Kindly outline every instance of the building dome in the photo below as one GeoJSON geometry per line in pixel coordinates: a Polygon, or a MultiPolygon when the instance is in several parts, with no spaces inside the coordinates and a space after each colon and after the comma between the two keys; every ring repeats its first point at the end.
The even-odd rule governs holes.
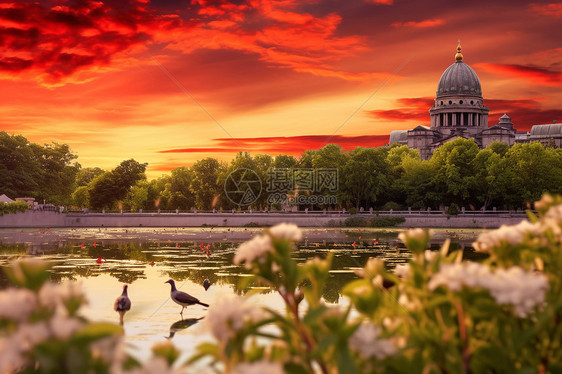
{"type": "Polygon", "coordinates": [[[460,43],[457,49],[457,53],[455,56],[456,62],[449,66],[443,73],[438,84],[437,93],[437,98],[444,96],[455,96],[459,95],[464,96],[475,96],[482,97],[481,87],[479,79],[474,70],[462,61],[463,57],[461,53],[460,43]]]}

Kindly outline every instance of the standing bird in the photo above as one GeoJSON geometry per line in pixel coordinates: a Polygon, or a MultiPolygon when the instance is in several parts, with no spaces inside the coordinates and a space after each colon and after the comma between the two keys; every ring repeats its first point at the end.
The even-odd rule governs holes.
{"type": "Polygon", "coordinates": [[[196,298],[184,292],[177,290],[175,284],[174,280],[170,279],[164,283],[170,283],[171,287],[171,299],[176,303],[182,306],[182,309],[180,313],[183,319],[183,311],[185,307],[192,305],[198,304],[209,308],[209,305],[201,302],[196,298]]]}
{"type": "Polygon", "coordinates": [[[130,310],[131,306],[131,302],[127,294],[128,285],[124,285],[122,294],[115,301],[114,306],[114,310],[118,312],[120,317],[120,324],[123,325],[123,317],[126,312],[130,310]]]}

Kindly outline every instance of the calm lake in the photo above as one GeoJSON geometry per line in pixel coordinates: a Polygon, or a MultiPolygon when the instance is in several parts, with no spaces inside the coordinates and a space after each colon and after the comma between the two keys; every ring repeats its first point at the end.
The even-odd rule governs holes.
{"type": "MultiPolygon", "coordinates": [[[[89,302],[83,312],[90,320],[118,322],[118,314],[112,310],[114,301],[121,293],[123,284],[129,284],[129,295],[133,308],[124,317],[125,335],[130,351],[141,360],[150,356],[150,348],[154,343],[170,338],[185,355],[190,355],[198,344],[211,339],[205,324],[206,308],[198,305],[186,308],[181,319],[179,306],[170,300],[170,285],[163,283],[172,277],[178,288],[211,305],[223,296],[234,293],[243,294],[249,290],[238,289],[238,280],[246,275],[246,270],[231,263],[238,244],[264,231],[256,228],[191,228],[185,229],[165,228],[37,229],[0,229],[0,268],[23,256],[39,257],[52,264],[52,280],[58,282],[76,281],[81,283],[89,302]],[[204,279],[209,279],[212,285],[206,292],[203,286],[204,279]]],[[[339,293],[344,284],[356,278],[354,270],[362,267],[369,257],[382,257],[389,268],[408,261],[410,254],[397,238],[402,229],[315,229],[303,229],[303,240],[293,255],[300,263],[316,256],[325,256],[329,251],[334,253],[334,267],[323,298],[329,303],[345,304],[346,300],[339,293]]],[[[437,249],[447,236],[452,239],[452,249],[464,249],[466,258],[477,258],[470,245],[481,230],[456,230],[436,230],[431,247],[437,249]]],[[[252,297],[256,303],[279,309],[283,308],[281,300],[275,293],[263,288],[260,293],[252,297]]],[[[6,287],[8,282],[2,271],[0,275],[0,288],[6,287]]]]}

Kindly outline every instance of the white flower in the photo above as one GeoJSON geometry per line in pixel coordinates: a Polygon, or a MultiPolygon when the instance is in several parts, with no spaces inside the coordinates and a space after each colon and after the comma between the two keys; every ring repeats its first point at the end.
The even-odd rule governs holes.
{"type": "Polygon", "coordinates": [[[270,362],[263,360],[250,363],[245,362],[237,364],[233,369],[232,374],[265,374],[263,373],[272,374],[284,374],[283,368],[281,364],[276,362],[270,362]]]}
{"type": "Polygon", "coordinates": [[[250,240],[241,244],[238,248],[233,260],[234,264],[238,265],[243,262],[245,262],[245,267],[249,269],[253,261],[257,259],[259,261],[263,263],[265,260],[265,256],[267,252],[272,252],[272,246],[270,237],[266,235],[258,235],[250,240]]]}
{"type": "Polygon", "coordinates": [[[394,274],[399,277],[402,278],[408,278],[411,274],[411,268],[409,263],[405,263],[407,264],[397,264],[394,270],[394,274]]]}
{"type": "Polygon", "coordinates": [[[498,269],[494,274],[494,281],[489,285],[488,289],[499,305],[513,305],[515,314],[520,317],[524,317],[531,313],[534,307],[542,305],[544,302],[546,290],[548,289],[549,285],[547,277],[542,274],[537,274],[534,272],[525,272],[522,268],[514,266],[508,269],[498,269]]]}
{"type": "Polygon", "coordinates": [[[534,203],[535,208],[537,209],[541,209],[545,208],[551,204],[554,200],[550,194],[544,194],[540,200],[534,203]]]}
{"type": "Polygon", "coordinates": [[[514,245],[520,244],[527,235],[539,235],[542,231],[540,223],[531,224],[528,220],[522,220],[519,224],[510,226],[506,225],[502,225],[499,229],[481,234],[473,244],[474,250],[481,252],[488,252],[492,248],[503,243],[514,245]]]}
{"type": "Polygon", "coordinates": [[[240,330],[246,327],[247,323],[254,323],[259,321],[264,318],[264,313],[260,307],[248,303],[247,298],[233,295],[220,299],[211,306],[208,311],[206,320],[211,332],[219,342],[225,342],[233,337],[240,330]]]}
{"type": "Polygon", "coordinates": [[[558,221],[562,221],[562,205],[558,205],[554,206],[551,206],[545,215],[545,218],[553,219],[558,221]]]}
{"type": "Polygon", "coordinates": [[[302,240],[302,233],[300,229],[294,224],[281,223],[277,225],[270,228],[269,231],[272,236],[278,239],[286,239],[297,242],[302,240]]]}
{"type": "Polygon", "coordinates": [[[363,269],[359,269],[354,272],[358,275],[358,276],[366,278],[367,277],[373,277],[378,274],[383,270],[384,270],[384,261],[383,261],[378,258],[376,258],[370,257],[365,265],[363,269]]]}
{"type": "Polygon", "coordinates": [[[383,325],[386,329],[391,330],[395,330],[402,322],[399,318],[389,317],[385,317],[382,322],[383,325]]]}
{"type": "Polygon", "coordinates": [[[55,314],[50,321],[50,327],[54,337],[57,339],[67,339],[73,334],[77,331],[83,326],[82,322],[75,318],[68,318],[59,314],[55,314]]]}
{"type": "Polygon", "coordinates": [[[26,363],[25,359],[21,352],[20,347],[14,340],[9,337],[5,338],[0,337],[0,373],[11,373],[16,371],[26,363]]]}
{"type": "Polygon", "coordinates": [[[47,326],[43,321],[38,323],[30,324],[24,324],[20,325],[17,331],[12,335],[12,339],[15,345],[17,343],[22,351],[27,351],[31,349],[36,345],[50,338],[50,334],[49,330],[47,326]]]}
{"type": "Polygon", "coordinates": [[[25,289],[8,288],[0,292],[0,318],[5,318],[20,321],[25,321],[33,311],[38,303],[35,295],[32,291],[25,289]]]}
{"type": "Polygon", "coordinates": [[[62,303],[66,300],[76,298],[80,298],[83,300],[85,300],[80,284],[75,282],[68,282],[60,284],[56,284],[51,282],[46,282],[41,288],[39,292],[39,299],[42,305],[54,307],[62,307],[62,303]]]}
{"type": "Polygon", "coordinates": [[[374,357],[378,359],[382,359],[396,353],[397,349],[393,342],[389,339],[383,339],[379,337],[381,330],[380,328],[371,323],[362,323],[350,338],[349,342],[351,347],[358,352],[364,359],[368,359],[374,357]]]}
{"type": "Polygon", "coordinates": [[[415,298],[411,299],[405,294],[401,294],[398,299],[398,303],[408,310],[409,311],[413,311],[418,310],[422,308],[422,305],[419,299],[415,298]]]}
{"type": "Polygon", "coordinates": [[[427,237],[431,237],[433,234],[433,230],[427,230],[419,228],[415,228],[417,229],[406,230],[408,231],[403,232],[398,235],[399,239],[402,240],[403,243],[407,244],[408,241],[414,239],[412,240],[421,241],[425,241],[427,237]]]}
{"type": "Polygon", "coordinates": [[[526,271],[516,266],[506,269],[498,269],[492,272],[489,266],[472,262],[466,262],[459,264],[442,264],[438,273],[434,274],[428,284],[428,289],[433,290],[440,286],[445,286],[454,291],[459,291],[463,286],[473,288],[482,288],[488,290],[497,303],[501,305],[509,305],[513,306],[515,314],[520,317],[526,317],[535,307],[544,303],[545,295],[549,285],[547,277],[542,274],[537,274],[532,271],[526,271]]]}
{"type": "Polygon", "coordinates": [[[426,250],[424,253],[425,260],[428,262],[432,262],[437,256],[438,258],[439,252],[437,251],[426,250]]]}

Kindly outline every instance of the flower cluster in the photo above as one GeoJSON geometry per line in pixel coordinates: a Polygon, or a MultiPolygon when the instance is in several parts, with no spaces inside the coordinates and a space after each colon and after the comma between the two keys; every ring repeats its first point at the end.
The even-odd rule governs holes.
{"type": "Polygon", "coordinates": [[[393,341],[389,339],[380,338],[381,328],[371,323],[362,323],[350,338],[349,342],[351,347],[359,353],[362,358],[367,359],[375,357],[380,360],[395,354],[397,352],[397,348],[393,341]]]}
{"type": "MultiPolygon", "coordinates": [[[[36,345],[51,339],[59,340],[67,338],[83,327],[84,322],[65,313],[65,308],[62,304],[71,296],[63,289],[67,286],[58,286],[46,282],[37,294],[27,289],[8,288],[0,292],[0,318],[14,324],[13,330],[8,330],[6,335],[0,338],[0,372],[12,372],[26,365],[29,354],[36,345]],[[37,315],[41,309],[45,314],[45,307],[59,311],[50,317],[30,323],[30,315],[37,315]],[[51,292],[47,290],[64,290],[58,294],[58,298],[46,298],[41,296],[51,292]]],[[[72,296],[81,295],[80,290],[74,290],[72,296]]],[[[41,314],[36,317],[46,317],[41,314]]]]}
{"type": "Polygon", "coordinates": [[[259,235],[248,241],[240,245],[234,257],[233,262],[234,264],[238,265],[244,262],[247,269],[250,269],[252,266],[252,262],[257,261],[264,263],[265,261],[265,255],[273,250],[272,246],[271,237],[264,235],[259,235]]]}
{"type": "Polygon", "coordinates": [[[302,233],[300,229],[294,224],[281,223],[269,229],[269,233],[276,239],[283,239],[297,242],[302,240],[302,233]]]}
{"type": "Polygon", "coordinates": [[[413,240],[416,241],[421,242],[430,238],[433,234],[433,230],[429,230],[418,228],[409,230],[403,232],[398,235],[399,239],[406,244],[413,240]]]}
{"type": "Polygon", "coordinates": [[[499,229],[481,234],[473,244],[474,250],[481,252],[489,252],[491,249],[504,243],[512,245],[519,245],[527,235],[539,235],[542,231],[541,223],[531,223],[526,220],[524,220],[516,225],[502,225],[499,229]]]}
{"type": "Polygon", "coordinates": [[[233,263],[237,265],[244,263],[246,268],[251,269],[253,261],[257,261],[260,263],[265,263],[267,253],[269,253],[273,251],[272,239],[296,241],[302,240],[302,232],[296,225],[283,223],[275,226],[269,229],[269,235],[264,234],[259,235],[248,241],[240,245],[233,259],[233,263]]]}
{"type": "Polygon", "coordinates": [[[546,275],[527,272],[521,268],[516,266],[506,269],[498,269],[493,272],[488,265],[471,262],[464,262],[459,264],[442,264],[438,272],[432,276],[428,284],[430,291],[442,286],[446,286],[453,291],[459,291],[463,286],[473,288],[482,288],[488,290],[499,305],[512,305],[517,316],[525,318],[535,307],[544,303],[545,295],[549,285],[546,275]]]}
{"type": "Polygon", "coordinates": [[[225,342],[234,337],[238,331],[243,329],[252,323],[256,323],[264,318],[264,313],[262,309],[255,305],[248,303],[247,298],[233,295],[222,299],[216,302],[209,309],[207,319],[208,325],[212,333],[218,341],[225,342]]]}

